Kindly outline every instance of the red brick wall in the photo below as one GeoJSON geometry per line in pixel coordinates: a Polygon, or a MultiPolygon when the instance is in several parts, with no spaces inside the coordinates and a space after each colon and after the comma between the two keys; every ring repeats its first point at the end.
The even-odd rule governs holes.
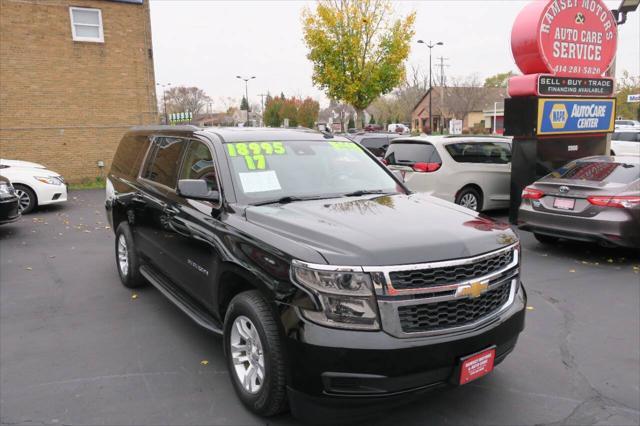
{"type": "Polygon", "coordinates": [[[145,0],[143,5],[138,5],[99,0],[0,0],[0,157],[39,162],[62,174],[72,183],[101,174],[96,164],[101,159],[108,170],[117,145],[124,132],[131,126],[157,122],[157,112],[150,26],[149,1],[145,0]],[[77,42],[72,39],[69,6],[101,8],[104,32],[104,43],[77,42]]]}

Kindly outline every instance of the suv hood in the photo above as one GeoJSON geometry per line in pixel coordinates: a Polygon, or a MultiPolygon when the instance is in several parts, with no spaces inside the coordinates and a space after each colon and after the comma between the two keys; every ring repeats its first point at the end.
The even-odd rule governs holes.
{"type": "Polygon", "coordinates": [[[518,241],[508,224],[501,224],[456,205],[424,194],[413,194],[357,198],[306,201],[274,206],[251,206],[246,209],[247,221],[314,249],[325,258],[329,264],[355,266],[380,266],[419,263],[467,257],[495,250],[518,241]]]}

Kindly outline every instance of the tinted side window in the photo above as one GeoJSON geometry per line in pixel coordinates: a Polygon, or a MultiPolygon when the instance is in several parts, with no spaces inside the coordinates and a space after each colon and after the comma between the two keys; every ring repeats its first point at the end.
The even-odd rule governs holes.
{"type": "Polygon", "coordinates": [[[137,176],[141,164],[150,142],[148,137],[145,135],[137,135],[129,133],[124,136],[118,147],[113,159],[111,169],[111,173],[127,176],[137,176]]]}
{"type": "Polygon", "coordinates": [[[210,151],[205,143],[198,141],[191,141],[189,146],[185,154],[181,172],[180,179],[201,179],[206,181],[210,190],[218,190],[218,186],[216,176],[214,162],[210,151]]]}
{"type": "Polygon", "coordinates": [[[385,160],[387,160],[388,164],[407,165],[411,165],[417,163],[441,162],[441,160],[433,145],[426,143],[392,143],[389,147],[385,156],[385,160]]]}
{"type": "Polygon", "coordinates": [[[445,147],[455,162],[466,163],[479,163],[506,164],[511,161],[511,149],[508,143],[500,142],[465,142],[460,143],[450,144],[445,147]]]}
{"type": "Polygon", "coordinates": [[[175,188],[177,176],[180,165],[180,161],[182,150],[185,144],[183,139],[167,137],[159,137],[154,140],[155,147],[148,160],[146,169],[142,177],[174,189],[175,188]]]}

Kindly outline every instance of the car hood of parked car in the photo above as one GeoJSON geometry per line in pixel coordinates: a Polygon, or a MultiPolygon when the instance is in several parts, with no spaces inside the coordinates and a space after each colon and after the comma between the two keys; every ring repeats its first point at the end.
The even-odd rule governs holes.
{"type": "Polygon", "coordinates": [[[329,264],[351,266],[378,266],[420,263],[468,257],[492,251],[516,242],[517,238],[508,224],[497,222],[451,203],[422,194],[407,195],[371,196],[352,199],[337,199],[296,202],[282,205],[251,206],[246,209],[247,220],[254,224],[316,250],[329,264]]]}
{"type": "Polygon", "coordinates": [[[43,165],[36,163],[26,161],[18,160],[14,160],[0,159],[0,165],[4,165],[12,167],[37,168],[35,169],[45,169],[47,168],[43,165]]]}

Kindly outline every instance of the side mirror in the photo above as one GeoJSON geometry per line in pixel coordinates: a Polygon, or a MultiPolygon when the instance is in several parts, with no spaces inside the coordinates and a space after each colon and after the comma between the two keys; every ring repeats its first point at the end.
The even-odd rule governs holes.
{"type": "Polygon", "coordinates": [[[393,174],[399,181],[404,183],[404,177],[403,173],[399,170],[393,170],[392,172],[393,174]]]}
{"type": "Polygon", "coordinates": [[[219,201],[220,195],[218,191],[212,191],[208,189],[207,181],[200,179],[182,179],[178,181],[178,188],[177,193],[184,198],[217,202],[219,201]]]}

